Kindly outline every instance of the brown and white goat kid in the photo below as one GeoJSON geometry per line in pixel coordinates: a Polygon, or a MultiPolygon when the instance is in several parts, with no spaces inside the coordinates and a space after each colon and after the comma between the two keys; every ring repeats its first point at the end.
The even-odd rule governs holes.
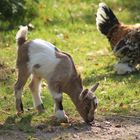
{"type": "Polygon", "coordinates": [[[79,113],[86,123],[87,122],[92,122],[94,119],[94,114],[95,110],[97,107],[97,100],[96,96],[92,94],[96,89],[98,87],[98,83],[93,87],[89,90],[87,89],[83,89],[83,87],[81,79],[76,70],[75,67],[74,63],[70,55],[65,53],[58,50],[55,46],[48,42],[40,39],[36,39],[31,41],[27,41],[26,39],[28,31],[28,27],[23,25],[17,33],[16,38],[18,46],[17,63],[18,73],[18,77],[17,81],[15,85],[15,89],[16,107],[17,113],[22,113],[23,111],[23,106],[21,97],[22,95],[22,91],[25,84],[30,75],[32,75],[32,80],[29,86],[32,93],[35,108],[39,111],[37,112],[43,112],[44,110],[43,104],[40,96],[41,88],[41,80],[42,78],[46,80],[47,81],[49,90],[54,100],[55,104],[55,111],[56,117],[59,121],[66,122],[68,121],[68,118],[65,113],[63,109],[62,100],[62,93],[64,92],[68,94],[75,105],[79,113]]]}

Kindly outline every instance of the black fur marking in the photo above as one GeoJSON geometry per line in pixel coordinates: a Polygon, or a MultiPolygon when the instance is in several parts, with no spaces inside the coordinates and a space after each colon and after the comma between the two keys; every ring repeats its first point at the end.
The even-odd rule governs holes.
{"type": "Polygon", "coordinates": [[[55,46],[55,51],[59,52],[59,51],[55,46]]]}
{"type": "Polygon", "coordinates": [[[41,104],[42,109],[45,109],[43,104],[41,104]]]}
{"type": "Polygon", "coordinates": [[[62,100],[60,99],[55,99],[56,107],[57,110],[63,110],[62,100]]]}
{"type": "Polygon", "coordinates": [[[37,69],[41,67],[41,65],[37,64],[36,65],[35,63],[34,68],[38,68],[37,69]]]}
{"type": "Polygon", "coordinates": [[[59,109],[62,110],[63,110],[63,108],[62,101],[60,101],[58,105],[59,105],[59,109]]]}
{"type": "Polygon", "coordinates": [[[25,111],[23,109],[23,105],[21,101],[20,107],[22,112],[25,111]]]}
{"type": "Polygon", "coordinates": [[[123,55],[127,55],[128,52],[129,54],[129,48],[125,47],[124,47],[121,52],[123,55]]]}
{"type": "Polygon", "coordinates": [[[18,112],[23,112],[24,111],[23,108],[22,100],[20,99],[16,99],[16,108],[18,112]]]}
{"type": "Polygon", "coordinates": [[[116,25],[120,23],[119,22],[118,20],[111,9],[109,7],[105,6],[102,7],[102,8],[106,14],[107,17],[102,16],[104,15],[100,15],[104,20],[104,22],[100,23],[98,24],[100,25],[98,25],[101,32],[105,35],[107,35],[112,28],[116,25]]]}

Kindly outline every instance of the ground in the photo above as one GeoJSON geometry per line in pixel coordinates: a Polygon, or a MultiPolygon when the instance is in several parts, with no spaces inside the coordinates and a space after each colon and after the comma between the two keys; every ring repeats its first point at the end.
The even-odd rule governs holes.
{"type": "MultiPolygon", "coordinates": [[[[67,124],[54,125],[40,124],[35,126],[35,129],[34,133],[26,133],[22,131],[15,126],[12,130],[8,130],[4,131],[3,129],[0,130],[0,140],[49,140],[88,140],[94,140],[92,139],[101,140],[139,140],[140,138],[140,119],[139,117],[127,116],[129,117],[123,116],[118,116],[112,115],[114,116],[97,116],[95,123],[91,125],[88,125],[83,122],[79,120],[80,121],[75,122],[71,120],[71,122],[67,124]]],[[[3,128],[6,123],[5,124],[1,124],[1,128],[3,128]]]]}

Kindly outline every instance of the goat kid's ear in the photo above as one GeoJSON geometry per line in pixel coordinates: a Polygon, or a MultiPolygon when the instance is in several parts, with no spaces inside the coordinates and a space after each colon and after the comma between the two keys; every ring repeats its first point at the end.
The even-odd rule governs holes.
{"type": "Polygon", "coordinates": [[[99,83],[96,83],[90,90],[90,91],[95,92],[99,85],[99,83]]]}
{"type": "Polygon", "coordinates": [[[81,93],[79,97],[80,100],[84,100],[87,96],[89,90],[88,89],[84,89],[81,93]]]}

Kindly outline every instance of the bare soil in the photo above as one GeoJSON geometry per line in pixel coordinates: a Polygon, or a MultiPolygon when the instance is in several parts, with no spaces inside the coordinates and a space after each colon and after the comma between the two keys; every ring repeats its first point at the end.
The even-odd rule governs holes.
{"type": "MultiPolygon", "coordinates": [[[[85,124],[84,122],[78,121],[74,122],[74,121],[67,124],[54,125],[40,124],[36,126],[34,126],[35,128],[35,132],[33,133],[26,133],[16,128],[11,130],[7,129],[6,130],[0,129],[0,140],[140,140],[140,117],[128,116],[130,117],[120,116],[98,116],[96,119],[95,124],[89,125],[85,124]]],[[[2,124],[1,127],[2,129],[2,124]]]]}

